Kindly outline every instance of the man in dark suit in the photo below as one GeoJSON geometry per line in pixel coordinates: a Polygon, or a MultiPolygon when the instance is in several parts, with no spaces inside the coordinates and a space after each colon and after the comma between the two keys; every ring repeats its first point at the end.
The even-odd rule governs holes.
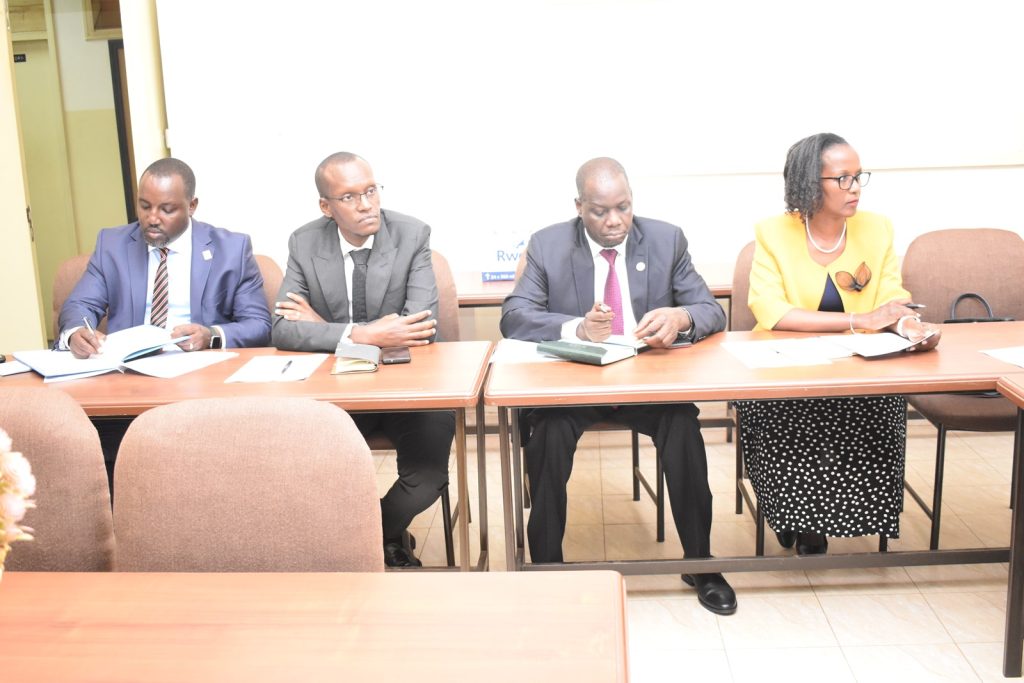
{"type": "MultiPolygon", "coordinates": [[[[438,297],[429,243],[430,227],[415,218],[380,208],[380,189],[367,162],[353,153],[339,152],[324,159],[314,175],[323,216],[297,229],[289,239],[289,261],[274,313],[272,339],[279,349],[334,352],[339,342],[369,344],[381,347],[428,345],[435,338],[438,297]]],[[[396,444],[399,478],[381,500],[385,562],[390,566],[417,566],[421,564],[412,551],[416,542],[406,529],[415,516],[435,502],[448,482],[448,461],[455,429],[453,412],[403,412],[352,415],[364,436],[380,429],[396,444]]]]}
{"type": "MultiPolygon", "coordinates": [[[[189,166],[176,158],[164,158],[150,165],[139,180],[138,222],[100,231],[86,271],[60,310],[58,345],[83,359],[99,350],[105,335],[95,329],[106,316],[108,333],[148,323],[171,329],[172,337],[189,336],[178,345],[187,352],[211,348],[265,346],[270,340],[270,320],[260,274],[249,237],[191,219],[199,203],[195,193],[195,175],[189,166]]],[[[117,450],[130,419],[96,420],[109,472],[111,475],[117,450]]]]}
{"type": "MultiPolygon", "coordinates": [[[[583,164],[577,175],[577,219],[545,228],[530,237],[525,270],[502,308],[501,331],[505,337],[537,342],[565,338],[601,341],[613,334],[633,335],[655,349],[698,340],[725,328],[725,314],[691,264],[684,235],[679,228],[663,222],[633,216],[631,189],[624,168],[613,159],[599,158],[583,164]]],[[[636,405],[537,409],[526,414],[525,450],[532,504],[527,533],[533,562],[561,562],[566,518],[566,490],[577,442],[587,426],[604,419],[619,422],[653,437],[665,473],[674,521],[687,558],[710,557],[711,501],[704,444],[699,429],[697,408],[691,403],[667,405],[636,405]]],[[[736,609],[735,593],[721,574],[682,575],[687,584],[696,586],[700,603],[712,612],[731,615],[736,609]]]]}

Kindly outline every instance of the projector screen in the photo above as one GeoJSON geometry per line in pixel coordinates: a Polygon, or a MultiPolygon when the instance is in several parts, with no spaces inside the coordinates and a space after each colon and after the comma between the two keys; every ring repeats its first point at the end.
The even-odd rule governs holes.
{"type": "Polygon", "coordinates": [[[573,216],[574,172],[585,159],[613,155],[625,165],[633,185],[638,213],[711,232],[695,241],[709,255],[727,234],[720,260],[728,261],[752,235],[752,220],[781,212],[781,170],[788,145],[807,135],[826,130],[841,134],[855,145],[867,170],[1020,166],[1024,161],[1024,90],[1021,86],[1019,22],[1012,20],[1011,2],[881,2],[687,3],[656,0],[582,0],[494,2],[379,0],[375,2],[158,0],[158,19],[171,152],[196,170],[201,219],[253,235],[255,249],[285,263],[287,234],[320,214],[312,175],[321,158],[341,149],[365,156],[383,187],[383,206],[416,216],[433,226],[433,246],[446,253],[456,270],[493,270],[496,250],[513,251],[532,231],[573,216]]]}

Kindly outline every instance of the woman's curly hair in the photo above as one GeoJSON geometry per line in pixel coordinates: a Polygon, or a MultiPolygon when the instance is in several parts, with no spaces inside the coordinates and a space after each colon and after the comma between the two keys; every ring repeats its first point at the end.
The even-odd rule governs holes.
{"type": "Polygon", "coordinates": [[[823,196],[821,184],[822,166],[822,154],[832,146],[849,144],[841,137],[831,133],[820,133],[800,140],[790,147],[785,163],[784,174],[786,211],[790,213],[799,212],[803,218],[810,220],[817,211],[821,209],[823,202],[823,196]]]}

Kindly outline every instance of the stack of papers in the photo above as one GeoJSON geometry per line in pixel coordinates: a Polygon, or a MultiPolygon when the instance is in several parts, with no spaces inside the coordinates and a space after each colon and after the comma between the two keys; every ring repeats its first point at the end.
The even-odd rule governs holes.
{"type": "Polygon", "coordinates": [[[125,329],[106,335],[101,353],[86,359],[75,358],[69,351],[38,350],[15,352],[14,357],[43,376],[46,382],[62,381],[94,376],[114,371],[119,371],[128,366],[129,362],[163,350],[176,354],[183,353],[175,344],[187,340],[188,335],[174,339],[166,328],[144,325],[125,329]]]}
{"type": "Polygon", "coordinates": [[[882,358],[903,352],[921,341],[914,342],[893,333],[884,332],[865,334],[840,334],[788,339],[734,342],[724,342],[723,347],[750,368],[790,367],[829,364],[836,359],[857,355],[870,359],[882,358]]]}

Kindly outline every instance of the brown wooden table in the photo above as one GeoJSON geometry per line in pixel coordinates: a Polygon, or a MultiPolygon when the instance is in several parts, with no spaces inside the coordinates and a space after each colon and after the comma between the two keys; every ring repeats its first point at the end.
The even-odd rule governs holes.
{"type": "Polygon", "coordinates": [[[0,676],[5,681],[368,681],[378,682],[400,676],[416,681],[528,681],[532,680],[627,681],[625,591],[621,575],[608,571],[582,574],[439,573],[323,574],[117,573],[5,573],[0,583],[0,676]]]}
{"type": "MultiPolygon", "coordinates": [[[[943,326],[943,338],[937,351],[871,361],[857,357],[839,360],[827,365],[750,370],[721,346],[722,342],[805,336],[797,333],[749,332],[720,333],[684,349],[647,351],[636,358],[602,367],[570,363],[520,364],[493,364],[484,392],[484,403],[498,407],[507,566],[511,569],[612,568],[626,574],[761,571],[1001,562],[1011,559],[1010,548],[832,554],[812,556],[758,556],[688,560],[650,560],[529,565],[525,563],[523,504],[518,431],[508,426],[518,424],[518,409],[551,406],[653,403],[963,392],[996,390],[1000,378],[1019,369],[983,354],[980,350],[1024,344],[1024,322],[943,326]]],[[[1010,573],[1007,618],[1007,675],[1021,675],[1022,622],[1021,601],[1024,597],[1024,556],[1016,564],[1019,574],[1010,573]]],[[[1017,487],[1013,544],[1015,551],[1024,553],[1024,487],[1017,487]]],[[[1013,392],[1009,381],[1004,380],[1003,391],[1013,392]]],[[[1015,466],[1020,471],[1024,458],[1018,456],[1015,466]]]]}
{"type": "MultiPolygon", "coordinates": [[[[307,380],[296,382],[241,383],[226,384],[224,380],[251,358],[266,355],[293,355],[297,353],[268,348],[227,349],[239,353],[237,357],[170,380],[131,373],[114,373],[78,380],[50,384],[74,397],[90,416],[132,416],[157,406],[194,398],[228,398],[251,395],[310,398],[330,402],[352,412],[419,410],[453,410],[456,414],[456,456],[458,483],[458,516],[460,547],[460,567],[469,570],[468,487],[466,464],[466,409],[476,409],[478,423],[482,423],[483,409],[479,399],[491,347],[491,342],[442,342],[412,349],[412,363],[381,366],[376,372],[339,375],[330,375],[332,365],[329,357],[307,380]]],[[[481,431],[477,438],[479,492],[480,552],[475,568],[486,568],[488,557],[484,435],[481,431]]],[[[34,373],[25,373],[0,379],[0,388],[12,386],[43,386],[42,378],[34,373]]]]}

